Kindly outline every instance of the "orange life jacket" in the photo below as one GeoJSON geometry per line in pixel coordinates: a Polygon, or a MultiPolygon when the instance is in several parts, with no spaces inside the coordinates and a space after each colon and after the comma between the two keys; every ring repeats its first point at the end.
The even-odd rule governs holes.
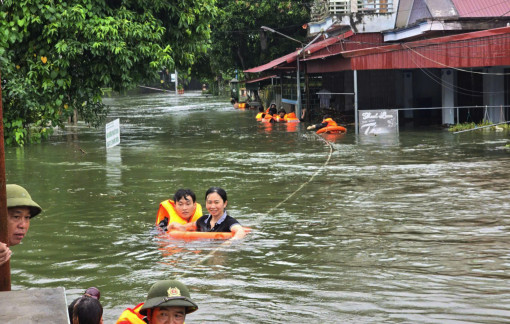
{"type": "Polygon", "coordinates": [[[289,112],[291,113],[286,114],[284,118],[286,120],[284,121],[291,122],[299,122],[299,120],[296,116],[294,112],[289,112]]]}
{"type": "Polygon", "coordinates": [[[277,115],[273,115],[267,114],[264,116],[264,120],[267,122],[269,122],[273,119],[277,119],[276,118],[277,115]]]}
{"type": "Polygon", "coordinates": [[[264,119],[265,113],[261,112],[260,112],[256,115],[256,120],[258,121],[262,120],[263,117],[264,119]]]}
{"type": "Polygon", "coordinates": [[[285,117],[286,116],[282,117],[279,115],[277,115],[275,119],[277,123],[278,122],[286,122],[285,117]]]}
{"type": "Polygon", "coordinates": [[[326,127],[334,126],[338,126],[338,124],[331,118],[327,118],[323,120],[322,123],[327,123],[327,126],[326,127]]]}
{"type": "Polygon", "coordinates": [[[137,305],[132,309],[130,307],[123,311],[116,323],[117,324],[146,324],[146,322],[142,319],[146,316],[144,316],[139,313],[141,308],[144,304],[145,303],[141,303],[137,305]]]}
{"type": "Polygon", "coordinates": [[[161,202],[158,211],[156,221],[157,226],[164,218],[168,218],[168,224],[175,222],[185,225],[185,224],[194,222],[202,216],[202,208],[200,204],[196,202],[196,207],[193,216],[188,221],[179,216],[175,209],[175,204],[173,200],[166,200],[161,202]]]}

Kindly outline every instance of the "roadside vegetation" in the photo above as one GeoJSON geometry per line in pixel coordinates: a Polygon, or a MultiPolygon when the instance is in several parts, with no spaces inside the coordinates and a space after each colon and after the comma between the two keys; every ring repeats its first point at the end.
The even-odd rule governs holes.
{"type": "Polygon", "coordinates": [[[504,124],[496,125],[489,127],[485,127],[494,124],[493,123],[486,120],[485,120],[480,123],[473,123],[475,122],[457,124],[450,126],[448,130],[451,132],[456,132],[466,130],[479,128],[482,130],[489,130],[494,131],[509,130],[510,128],[510,124],[504,124]]]}
{"type": "Polygon", "coordinates": [[[77,114],[90,126],[102,125],[107,114],[107,108],[102,102],[103,93],[102,88],[110,88],[114,91],[121,92],[141,84],[154,81],[163,67],[175,67],[182,70],[188,69],[196,62],[197,57],[208,51],[211,33],[210,24],[217,16],[218,11],[214,0],[162,1],[125,1],[111,0],[107,1],[79,0],[66,1],[4,0],[0,3],[0,66],[4,119],[4,129],[5,143],[21,145],[37,142],[51,134],[52,130],[77,114]]]}
{"type": "Polygon", "coordinates": [[[295,50],[300,45],[279,35],[261,31],[260,26],[267,26],[300,41],[306,40],[306,27],[312,2],[300,0],[247,0],[130,1],[110,0],[104,1],[82,0],[59,1],[3,0],[0,4],[0,72],[3,102],[5,143],[19,146],[40,141],[52,134],[55,127],[64,127],[66,120],[76,122],[76,116],[91,126],[97,127],[104,124],[108,111],[101,99],[110,92],[121,93],[142,84],[150,84],[160,79],[160,71],[178,69],[180,79],[194,78],[215,87],[215,94],[228,86],[228,81],[234,77],[244,79],[243,70],[259,65],[295,50]]]}

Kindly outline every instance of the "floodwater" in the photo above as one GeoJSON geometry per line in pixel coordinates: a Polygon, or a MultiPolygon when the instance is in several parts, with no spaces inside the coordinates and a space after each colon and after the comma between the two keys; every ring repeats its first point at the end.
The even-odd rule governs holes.
{"type": "Polygon", "coordinates": [[[188,285],[200,309],[187,317],[189,323],[510,323],[510,150],[503,148],[509,140],[508,132],[471,132],[455,135],[439,129],[403,130],[395,137],[355,137],[352,127],[344,137],[330,138],[331,143],[306,130],[304,123],[288,130],[288,125],[262,125],[254,120],[255,111],[234,110],[227,100],[196,95],[150,94],[105,99],[112,107],[110,119],[121,118],[121,146],[105,150],[104,128],[70,127],[44,143],[23,148],[6,148],[7,183],[18,183],[28,188],[34,199],[44,208],[44,213],[33,219],[29,233],[21,245],[15,246],[11,264],[13,290],[65,286],[69,303],[91,285],[101,289],[105,323],[114,323],[124,308],[142,303],[151,284],[162,278],[178,278],[188,285]],[[227,189],[229,214],[253,230],[243,242],[227,247],[216,241],[172,242],[158,235],[153,226],[159,202],[172,196],[177,188],[190,187],[204,206],[204,192],[212,185],[227,189]]]}

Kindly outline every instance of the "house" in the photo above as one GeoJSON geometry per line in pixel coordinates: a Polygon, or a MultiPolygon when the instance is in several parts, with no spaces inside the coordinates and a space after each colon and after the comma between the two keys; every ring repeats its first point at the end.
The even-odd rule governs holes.
{"type": "Polygon", "coordinates": [[[304,51],[298,51],[258,67],[244,71],[248,73],[272,71],[280,73],[282,79],[291,78],[299,65],[301,78],[294,77],[294,83],[302,84],[302,104],[312,117],[320,115],[321,111],[328,108],[340,114],[353,116],[356,120],[358,110],[379,109],[398,109],[400,122],[409,122],[415,125],[435,125],[487,120],[493,122],[499,122],[507,119],[509,114],[510,90],[510,3],[499,0],[486,0],[482,2],[471,0],[339,0],[321,1],[316,0],[312,12],[313,21],[308,24],[309,38],[321,36],[304,51]],[[317,94],[329,93],[329,107],[322,107],[317,94]]]}

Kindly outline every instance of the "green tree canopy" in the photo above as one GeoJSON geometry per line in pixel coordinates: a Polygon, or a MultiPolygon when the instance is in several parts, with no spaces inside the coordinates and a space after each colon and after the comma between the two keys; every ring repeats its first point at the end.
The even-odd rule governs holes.
{"type": "Polygon", "coordinates": [[[209,45],[210,23],[216,13],[215,0],[164,1],[160,0],[111,0],[107,1],[95,0],[68,1],[46,0],[4,0],[0,5],[0,65],[4,113],[4,129],[7,144],[15,142],[21,145],[46,136],[76,109],[86,122],[98,127],[105,119],[106,109],[102,102],[102,87],[110,87],[116,91],[122,91],[157,77],[157,72],[164,67],[187,68],[193,64],[197,56],[206,51],[209,45]]]}
{"type": "Polygon", "coordinates": [[[226,68],[242,70],[263,64],[282,55],[290,53],[301,45],[278,35],[262,31],[259,27],[264,26],[272,28],[284,34],[303,41],[306,37],[306,30],[301,27],[309,21],[309,5],[312,1],[290,0],[285,1],[277,0],[218,0],[219,16],[211,25],[212,37],[211,64],[218,71],[225,71],[226,68]]]}

